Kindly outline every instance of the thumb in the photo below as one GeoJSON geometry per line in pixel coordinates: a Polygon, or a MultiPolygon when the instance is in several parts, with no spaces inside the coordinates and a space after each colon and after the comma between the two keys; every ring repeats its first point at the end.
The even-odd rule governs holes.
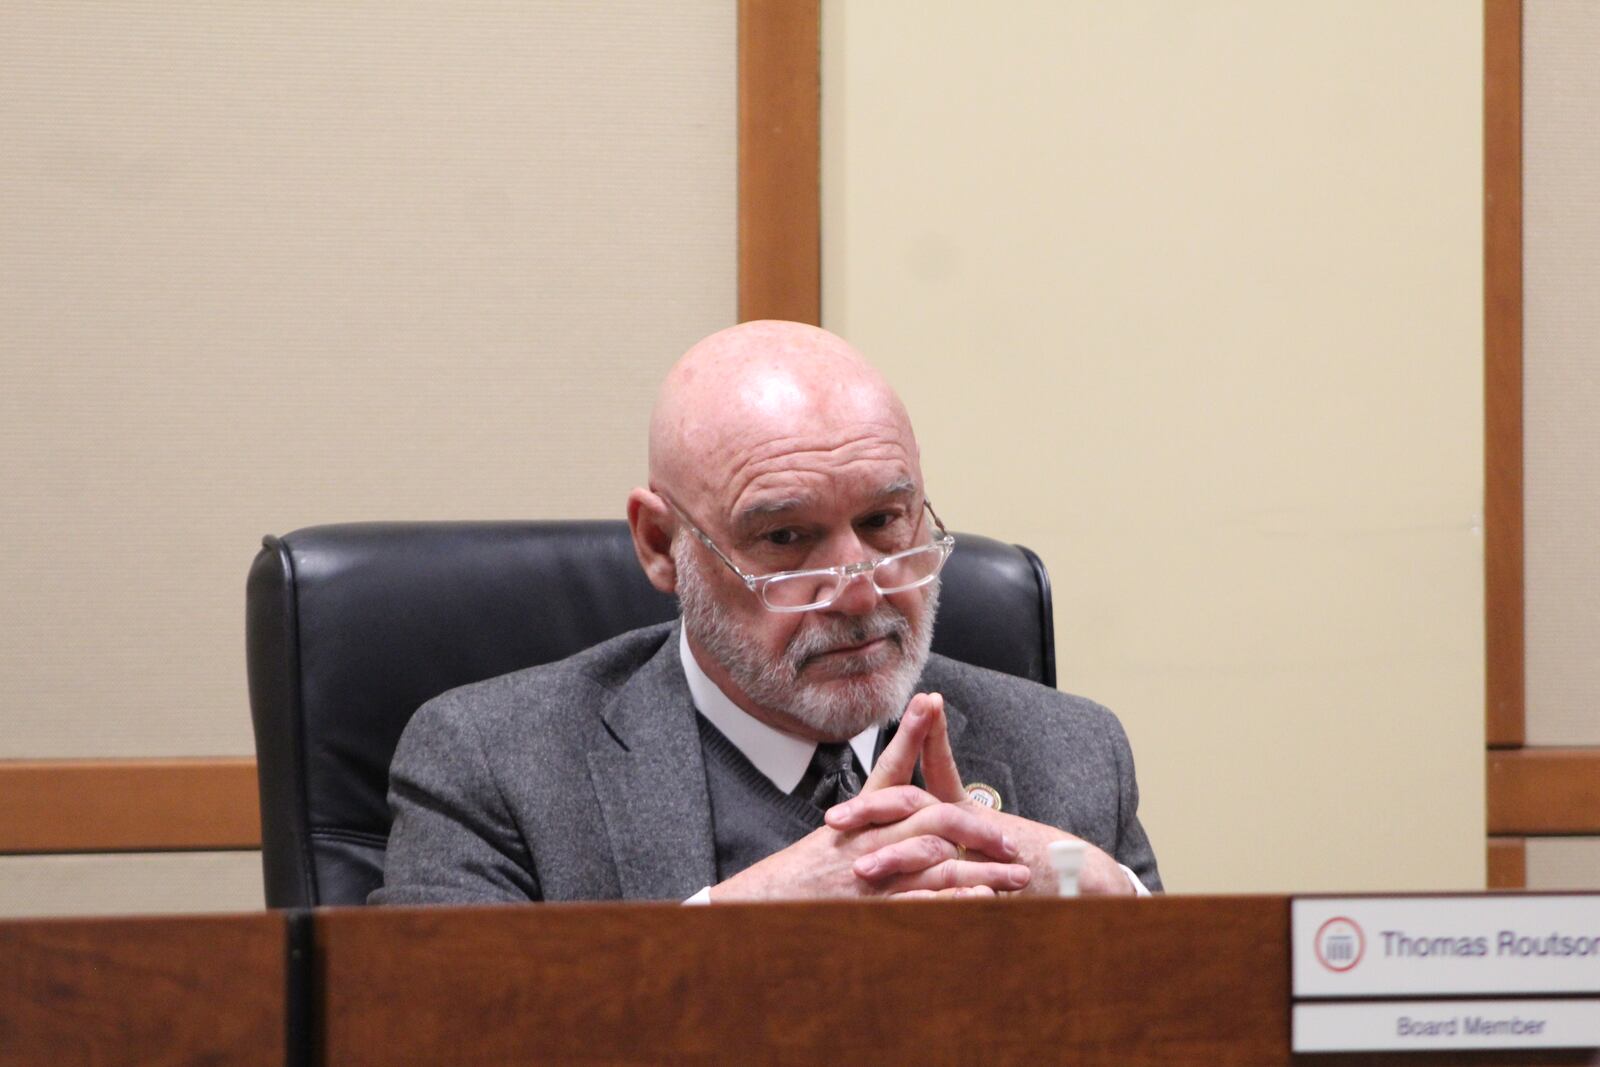
{"type": "Polygon", "coordinates": [[[910,701],[893,738],[874,762],[873,768],[861,791],[865,793],[890,787],[910,784],[919,757],[922,753],[925,740],[936,719],[942,719],[941,704],[933,703],[938,699],[924,694],[916,694],[910,701]]]}

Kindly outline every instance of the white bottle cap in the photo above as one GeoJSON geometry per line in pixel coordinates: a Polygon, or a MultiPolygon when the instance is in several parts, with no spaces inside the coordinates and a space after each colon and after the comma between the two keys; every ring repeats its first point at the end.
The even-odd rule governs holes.
{"type": "Polygon", "coordinates": [[[1083,865],[1087,849],[1087,843],[1080,840],[1062,840],[1049,843],[1047,847],[1049,862],[1057,874],[1058,882],[1058,895],[1062,897],[1074,897],[1079,895],[1078,877],[1083,865]]]}

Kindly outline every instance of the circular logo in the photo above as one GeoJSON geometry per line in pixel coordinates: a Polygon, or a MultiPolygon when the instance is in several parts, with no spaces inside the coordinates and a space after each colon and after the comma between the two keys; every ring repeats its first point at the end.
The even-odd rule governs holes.
{"type": "Polygon", "coordinates": [[[971,783],[966,786],[967,798],[977,805],[997,811],[1003,807],[1000,795],[995,788],[983,783],[971,783]]]}
{"type": "Polygon", "coordinates": [[[1323,923],[1315,935],[1313,948],[1318,962],[1327,969],[1334,972],[1348,972],[1359,963],[1364,953],[1365,945],[1364,935],[1359,925],[1352,920],[1344,917],[1335,917],[1323,923]]]}

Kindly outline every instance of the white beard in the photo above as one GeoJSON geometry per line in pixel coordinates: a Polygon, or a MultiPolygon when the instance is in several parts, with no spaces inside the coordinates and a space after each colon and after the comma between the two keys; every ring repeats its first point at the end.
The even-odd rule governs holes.
{"type": "Polygon", "coordinates": [[[939,594],[938,579],[923,588],[926,602],[919,627],[885,600],[869,615],[840,618],[813,611],[797,629],[778,659],[770,661],[731,613],[718,607],[688,537],[679,537],[672,545],[683,624],[689,637],[724,667],[735,684],[756,704],[787,715],[827,737],[846,740],[872,725],[883,725],[901,715],[927,662],[939,594]],[[801,676],[809,661],[818,654],[843,646],[858,645],[882,637],[889,640],[830,678],[809,681],[801,676]]]}

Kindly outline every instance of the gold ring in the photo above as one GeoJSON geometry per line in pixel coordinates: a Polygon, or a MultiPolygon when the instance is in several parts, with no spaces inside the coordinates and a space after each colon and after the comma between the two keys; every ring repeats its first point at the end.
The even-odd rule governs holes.
{"type": "Polygon", "coordinates": [[[964,846],[957,843],[955,859],[957,862],[961,862],[965,860],[968,849],[964,846]]]}

